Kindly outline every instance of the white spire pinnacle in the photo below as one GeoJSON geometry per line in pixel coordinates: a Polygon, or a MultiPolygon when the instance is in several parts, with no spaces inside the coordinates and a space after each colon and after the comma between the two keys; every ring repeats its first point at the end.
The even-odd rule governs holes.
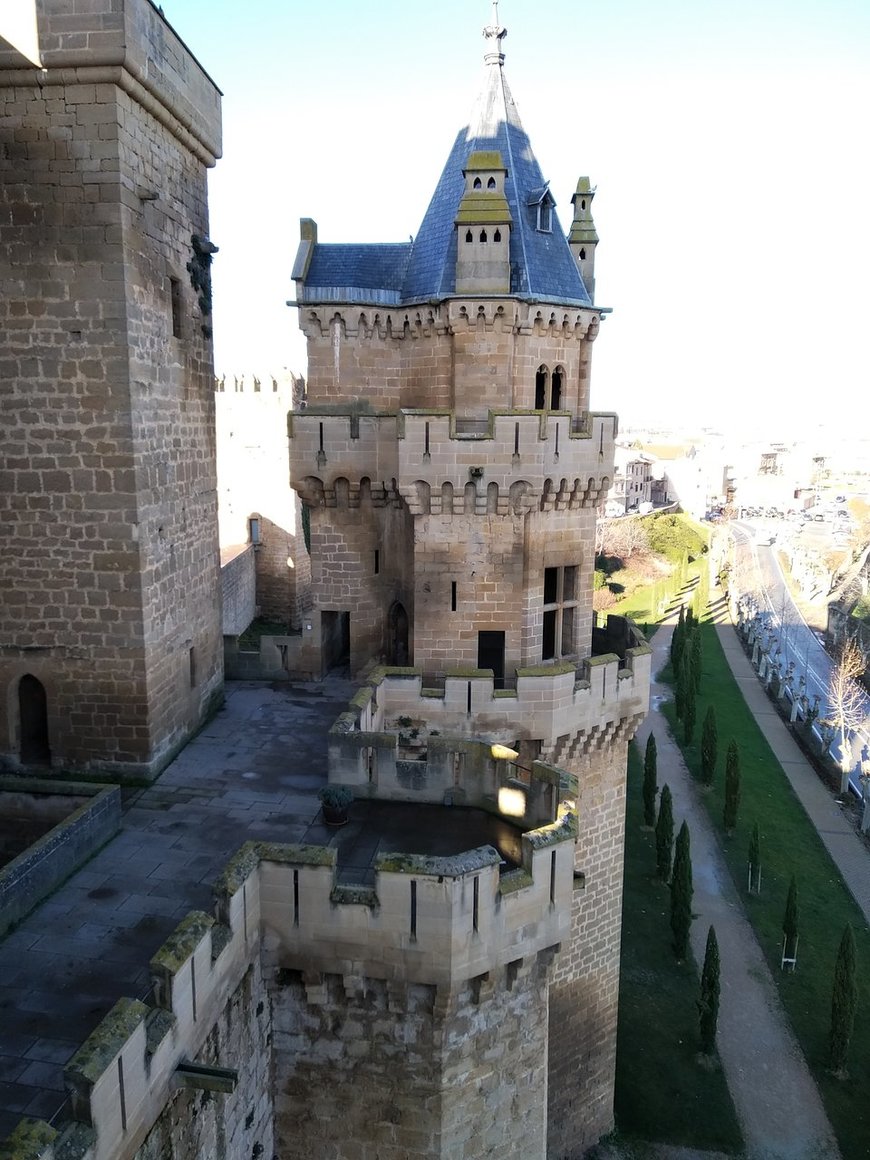
{"type": "Polygon", "coordinates": [[[501,41],[507,36],[507,30],[500,25],[498,9],[499,0],[492,0],[492,19],[490,24],[484,27],[483,34],[487,44],[487,49],[484,60],[488,64],[504,64],[504,55],[501,49],[501,41]]]}

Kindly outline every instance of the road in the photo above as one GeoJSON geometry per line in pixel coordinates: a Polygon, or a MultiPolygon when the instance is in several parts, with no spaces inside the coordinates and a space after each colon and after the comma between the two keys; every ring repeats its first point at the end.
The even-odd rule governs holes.
{"type": "MultiPolygon", "coordinates": [[[[744,521],[736,521],[729,526],[741,554],[740,585],[744,591],[755,591],[760,597],[762,611],[769,613],[776,632],[784,666],[793,663],[796,676],[805,678],[807,695],[812,705],[814,697],[819,696],[819,714],[821,718],[833,716],[828,693],[833,662],[814,632],[806,623],[793,601],[779,563],[775,546],[758,543],[757,528],[744,521]]],[[[851,736],[858,738],[852,749],[857,762],[864,746],[870,750],[870,734],[866,723],[870,720],[870,698],[862,694],[866,726],[851,736]]],[[[857,771],[853,769],[850,775],[850,788],[860,799],[861,787],[857,771]]]]}

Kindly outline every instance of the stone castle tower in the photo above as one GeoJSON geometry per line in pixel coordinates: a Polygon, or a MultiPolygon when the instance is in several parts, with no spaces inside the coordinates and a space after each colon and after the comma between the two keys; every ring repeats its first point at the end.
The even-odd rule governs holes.
{"type": "Polygon", "coordinates": [[[64,0],[41,0],[39,11],[43,71],[0,44],[0,202],[5,228],[0,229],[2,398],[5,447],[0,504],[4,541],[0,570],[0,765],[156,774],[200,724],[223,683],[216,515],[214,415],[206,172],[220,154],[220,92],[149,0],[92,0],[79,11],[64,0]]]}
{"type": "Polygon", "coordinates": [[[459,133],[416,239],[395,246],[321,243],[314,220],[304,219],[294,272],[300,324],[308,340],[307,408],[289,417],[291,481],[309,509],[313,605],[302,632],[313,672],[347,663],[355,676],[386,660],[362,719],[334,744],[329,777],[353,785],[357,795],[413,797],[442,759],[444,802],[469,801],[468,743],[507,745],[518,759],[514,780],[525,786],[536,759],[576,774],[578,823],[569,929],[546,981],[549,1029],[545,1042],[548,1156],[577,1156],[611,1127],[620,936],[626,745],[647,708],[648,655],[632,628],[616,617],[598,629],[592,610],[596,510],[612,479],[616,416],[589,412],[590,359],[602,312],[592,299],[596,235],[587,177],[578,182],[570,239],[564,235],[505,78],[497,4],[486,38],[484,82],[474,116],[459,133]],[[428,774],[415,777],[383,739],[391,709],[429,726],[428,774]]]}

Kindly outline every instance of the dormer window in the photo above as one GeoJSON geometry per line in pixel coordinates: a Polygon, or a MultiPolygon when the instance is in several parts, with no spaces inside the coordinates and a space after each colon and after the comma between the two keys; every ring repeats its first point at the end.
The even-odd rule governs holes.
{"type": "Polygon", "coordinates": [[[552,233],[553,210],[555,201],[547,185],[531,192],[528,198],[527,205],[534,210],[537,232],[552,233]]]}

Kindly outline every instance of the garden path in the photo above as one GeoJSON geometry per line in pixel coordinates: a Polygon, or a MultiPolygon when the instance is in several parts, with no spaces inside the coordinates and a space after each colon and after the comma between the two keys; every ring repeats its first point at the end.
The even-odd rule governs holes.
{"type": "MultiPolygon", "coordinates": [[[[744,1134],[747,1154],[753,1160],[835,1160],[840,1154],[816,1086],[782,1008],[768,966],[738,898],[697,788],[671,735],[660,705],[671,696],[670,689],[657,678],[668,659],[672,625],[662,625],[652,639],[653,665],[650,712],[637,737],[642,748],[651,729],[656,735],[659,785],[669,784],[673,796],[675,832],[685,818],[691,833],[694,892],[691,944],[696,962],[702,963],[708,928],[715,925],[721,960],[721,992],[718,1045],[723,1068],[744,1134]]],[[[666,1150],[655,1153],[662,1158],[676,1153],[666,1150]]]]}

